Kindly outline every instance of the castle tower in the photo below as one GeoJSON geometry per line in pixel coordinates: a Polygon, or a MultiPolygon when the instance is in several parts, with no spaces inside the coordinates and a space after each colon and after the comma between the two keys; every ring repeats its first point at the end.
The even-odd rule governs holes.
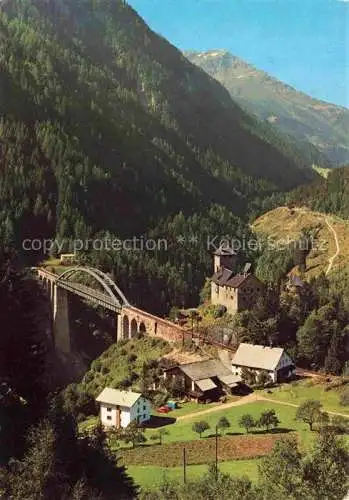
{"type": "Polygon", "coordinates": [[[232,248],[226,247],[221,247],[215,251],[213,255],[214,255],[214,273],[216,273],[223,267],[229,269],[235,273],[237,269],[237,254],[232,248]]]}

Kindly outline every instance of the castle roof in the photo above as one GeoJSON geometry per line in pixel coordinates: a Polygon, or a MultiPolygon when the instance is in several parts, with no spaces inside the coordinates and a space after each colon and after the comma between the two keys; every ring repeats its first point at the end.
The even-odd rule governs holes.
{"type": "Polygon", "coordinates": [[[212,278],[213,282],[221,286],[226,286],[232,288],[239,288],[252,274],[239,274],[235,275],[233,271],[226,268],[222,268],[216,272],[212,278]]]}
{"type": "Polygon", "coordinates": [[[237,255],[237,254],[234,249],[229,247],[221,246],[214,252],[214,255],[221,256],[233,256],[237,255]]]}

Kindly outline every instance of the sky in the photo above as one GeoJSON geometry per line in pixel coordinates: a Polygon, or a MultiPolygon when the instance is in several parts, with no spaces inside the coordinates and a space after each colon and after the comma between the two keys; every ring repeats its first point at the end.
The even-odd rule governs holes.
{"type": "Polygon", "coordinates": [[[134,8],[154,31],[160,34],[181,50],[194,50],[227,49],[235,55],[302,91],[314,97],[337,104],[349,107],[349,0],[128,0],[129,4],[134,8]]]}

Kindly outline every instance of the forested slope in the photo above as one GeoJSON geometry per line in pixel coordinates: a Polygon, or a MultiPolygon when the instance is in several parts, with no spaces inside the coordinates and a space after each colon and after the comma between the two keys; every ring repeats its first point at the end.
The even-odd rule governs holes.
{"type": "Polygon", "coordinates": [[[171,45],[151,31],[131,8],[121,1],[14,0],[2,2],[0,13],[0,116],[1,167],[0,180],[1,206],[0,219],[6,238],[57,234],[63,237],[87,237],[101,228],[122,235],[143,231],[160,217],[183,210],[188,213],[204,210],[211,202],[218,202],[238,213],[245,209],[245,196],[251,197],[257,192],[295,187],[313,177],[302,158],[293,159],[285,146],[265,140],[265,130],[253,119],[232,102],[227,91],[199,69],[191,64],[171,45]]]}
{"type": "Polygon", "coordinates": [[[349,165],[330,172],[326,179],[320,178],[307,186],[303,186],[290,193],[287,197],[290,204],[294,204],[299,205],[303,204],[315,210],[326,212],[337,215],[345,219],[349,219],[349,165]]]}

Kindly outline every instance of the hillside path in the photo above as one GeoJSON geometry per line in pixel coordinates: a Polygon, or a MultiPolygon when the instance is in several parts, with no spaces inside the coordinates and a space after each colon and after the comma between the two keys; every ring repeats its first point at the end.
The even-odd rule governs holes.
{"type": "MultiPolygon", "coordinates": [[[[292,403],[286,402],[265,397],[259,394],[253,393],[236,401],[229,403],[215,406],[215,407],[181,416],[176,418],[176,422],[198,417],[231,408],[259,401],[264,401],[276,404],[280,404],[285,406],[289,406],[298,409],[299,405],[292,403]]],[[[341,416],[349,419],[349,415],[347,414],[337,412],[327,411],[329,415],[341,416]]]]}
{"type": "Polygon", "coordinates": [[[236,401],[232,401],[231,403],[227,403],[215,406],[206,410],[195,412],[181,416],[177,417],[175,421],[180,421],[190,419],[194,417],[205,415],[215,412],[224,410],[232,407],[239,406],[255,402],[259,400],[259,396],[253,393],[240,399],[236,401]]]}
{"type": "Polygon", "coordinates": [[[333,234],[335,239],[336,247],[336,252],[333,256],[329,258],[329,265],[326,272],[326,275],[328,275],[332,269],[334,260],[336,259],[340,252],[340,247],[337,233],[333,226],[330,223],[327,217],[326,216],[325,221],[326,223],[329,228],[333,234]]]}
{"type": "MultiPolygon", "coordinates": [[[[292,406],[290,407],[298,408],[300,405],[295,404],[278,400],[273,400],[275,399],[265,397],[260,395],[257,396],[257,401],[265,401],[279,404],[287,406],[292,406]]],[[[347,418],[349,418],[349,414],[347,414],[336,412],[328,411],[324,410],[330,415],[341,416],[347,418]]]]}

